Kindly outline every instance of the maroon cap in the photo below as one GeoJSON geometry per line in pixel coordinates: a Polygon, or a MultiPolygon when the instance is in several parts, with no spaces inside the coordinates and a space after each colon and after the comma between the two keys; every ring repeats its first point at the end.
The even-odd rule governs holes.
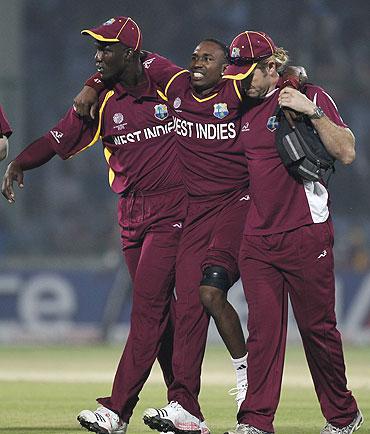
{"type": "Polygon", "coordinates": [[[128,17],[119,16],[108,20],[98,27],[82,31],[81,34],[88,34],[98,41],[109,42],[120,42],[128,47],[132,48],[135,50],[141,50],[142,38],[140,29],[134,20],[128,17]]]}
{"type": "Polygon", "coordinates": [[[231,43],[229,50],[231,64],[226,68],[223,77],[231,79],[242,80],[252,73],[258,62],[271,56],[276,50],[276,46],[270,37],[265,33],[257,31],[245,31],[236,36],[231,43]]]}

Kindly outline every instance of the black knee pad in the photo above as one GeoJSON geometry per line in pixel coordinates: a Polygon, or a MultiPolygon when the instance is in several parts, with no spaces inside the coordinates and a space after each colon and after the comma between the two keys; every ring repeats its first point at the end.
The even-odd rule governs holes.
{"type": "Polygon", "coordinates": [[[227,272],[224,267],[218,266],[210,266],[203,270],[203,276],[200,285],[210,286],[215,287],[224,291],[227,292],[230,288],[232,286],[227,272]]]}

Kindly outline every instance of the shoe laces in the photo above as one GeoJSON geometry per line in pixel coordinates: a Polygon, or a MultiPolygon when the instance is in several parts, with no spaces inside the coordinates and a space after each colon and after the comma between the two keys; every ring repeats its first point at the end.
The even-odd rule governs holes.
{"type": "Polygon", "coordinates": [[[183,410],[183,407],[176,401],[171,401],[168,405],[173,408],[177,410],[183,410]]]}
{"type": "Polygon", "coordinates": [[[344,427],[340,428],[334,426],[328,422],[326,424],[320,434],[350,434],[358,430],[363,422],[363,418],[362,414],[360,410],[359,409],[356,415],[356,416],[350,424],[344,427]]]}
{"type": "Polygon", "coordinates": [[[341,433],[342,429],[335,427],[329,423],[327,423],[324,427],[322,431],[322,433],[341,433]]]}
{"type": "Polygon", "coordinates": [[[346,434],[350,433],[352,428],[353,428],[352,424],[349,425],[341,428],[336,427],[329,423],[327,423],[322,431],[322,433],[327,434],[325,433],[336,434],[346,434]]]}
{"type": "Polygon", "coordinates": [[[95,413],[97,413],[104,418],[111,419],[113,415],[110,410],[103,406],[99,406],[94,412],[95,413]]]}
{"type": "Polygon", "coordinates": [[[237,424],[236,426],[235,433],[238,434],[273,434],[259,429],[253,426],[246,424],[237,424]]]}
{"type": "Polygon", "coordinates": [[[101,406],[97,408],[94,413],[98,413],[100,416],[101,417],[113,427],[115,423],[116,424],[119,425],[121,421],[120,420],[119,416],[117,415],[109,409],[103,406],[101,406]]]}

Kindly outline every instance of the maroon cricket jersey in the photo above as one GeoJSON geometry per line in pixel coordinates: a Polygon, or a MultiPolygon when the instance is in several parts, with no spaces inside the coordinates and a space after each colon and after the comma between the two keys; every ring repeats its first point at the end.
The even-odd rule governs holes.
{"type": "Polygon", "coordinates": [[[249,181],[247,166],[242,145],[237,139],[240,129],[240,114],[241,98],[237,82],[230,80],[223,80],[215,87],[209,95],[202,97],[195,94],[191,86],[189,72],[174,65],[166,59],[157,55],[153,60],[151,54],[145,62],[150,76],[163,90],[164,96],[172,108],[174,128],[178,142],[178,153],[182,168],[183,181],[189,194],[193,196],[206,196],[217,194],[247,186],[249,181]]]}
{"type": "Polygon", "coordinates": [[[113,191],[117,193],[126,193],[130,191],[156,191],[182,185],[182,181],[179,166],[176,150],[173,118],[169,114],[168,105],[159,98],[156,85],[148,78],[149,85],[139,96],[129,93],[121,84],[117,84],[113,89],[104,91],[100,97],[100,104],[99,117],[96,121],[89,122],[80,118],[73,109],[69,110],[66,115],[46,136],[57,154],[64,159],[68,158],[86,149],[95,143],[101,138],[103,145],[104,153],[109,169],[109,182],[113,191]]]}
{"type": "Polygon", "coordinates": [[[9,123],[7,119],[4,111],[1,105],[0,106],[0,135],[4,135],[9,138],[12,133],[12,130],[9,123]]]}
{"type": "MultiPolygon", "coordinates": [[[[248,235],[263,235],[284,232],[307,224],[324,222],[329,218],[328,193],[323,183],[308,181],[299,182],[289,175],[278,154],[275,142],[276,118],[275,114],[278,103],[279,87],[272,91],[258,104],[246,111],[242,118],[242,125],[240,139],[244,147],[250,174],[250,192],[252,200],[251,206],[248,214],[244,233],[248,235]]],[[[307,84],[306,96],[323,109],[326,115],[337,125],[346,127],[340,116],[333,100],[322,88],[307,84]]]]}

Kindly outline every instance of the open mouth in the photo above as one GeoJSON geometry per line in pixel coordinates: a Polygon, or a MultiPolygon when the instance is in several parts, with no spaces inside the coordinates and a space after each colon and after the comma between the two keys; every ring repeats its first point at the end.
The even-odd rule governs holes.
{"type": "Polygon", "coordinates": [[[199,80],[204,79],[205,75],[205,74],[199,71],[192,71],[193,78],[196,80],[199,80]]]}

